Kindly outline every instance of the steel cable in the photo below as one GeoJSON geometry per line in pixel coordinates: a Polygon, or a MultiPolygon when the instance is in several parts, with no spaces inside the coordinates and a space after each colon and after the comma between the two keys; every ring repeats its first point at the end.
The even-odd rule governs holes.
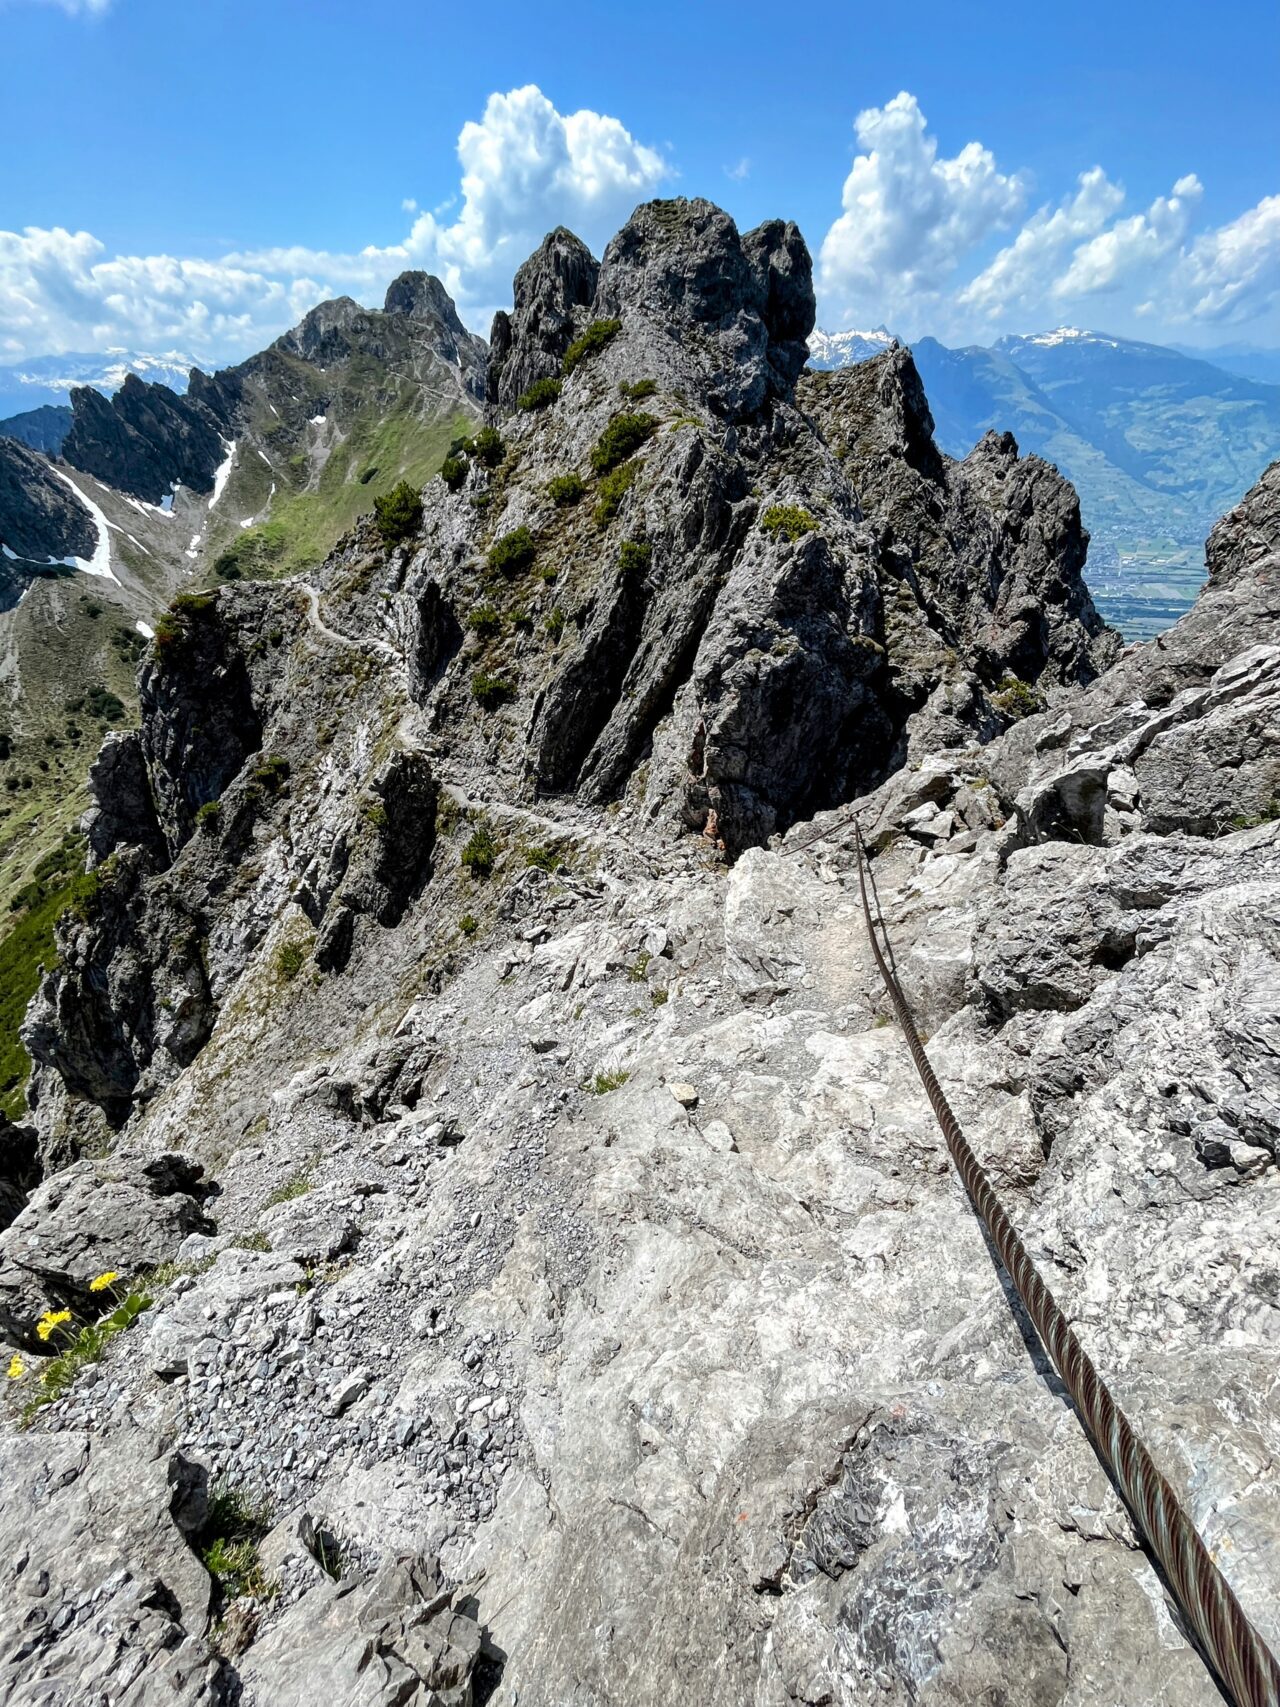
{"type": "Polygon", "coordinates": [[[951,1109],[926,1056],[909,1007],[878,940],[869,905],[866,878],[867,861],[860,827],[854,820],[862,908],[872,952],[925,1089],[971,1201],[1069,1393],[1081,1421],[1155,1557],[1202,1652],[1236,1707],[1280,1707],[1280,1665],[1244,1612],[1175,1493],[1107,1387],[1036,1268],[951,1109]]]}

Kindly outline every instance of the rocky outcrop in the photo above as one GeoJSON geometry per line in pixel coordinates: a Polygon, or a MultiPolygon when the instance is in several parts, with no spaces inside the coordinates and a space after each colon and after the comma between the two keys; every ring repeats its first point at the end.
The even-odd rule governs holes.
{"type": "Polygon", "coordinates": [[[203,1167],[182,1156],[168,1153],[148,1158],[119,1153],[106,1162],[79,1161],[33,1190],[24,1208],[0,1238],[0,1332],[30,1354],[47,1355],[55,1348],[37,1334],[37,1321],[46,1310],[69,1310],[80,1320],[96,1320],[101,1302],[92,1289],[92,1282],[106,1272],[128,1276],[156,1266],[172,1254],[188,1233],[212,1231],[200,1204],[203,1167]]]}
{"type": "Polygon", "coordinates": [[[229,399],[219,389],[196,387],[181,397],[162,384],[149,384],[131,373],[111,399],[91,387],[75,388],[70,395],[74,418],[62,446],[67,462],[114,488],[156,505],[180,483],[197,493],[210,493],[217,468],[225,459],[230,426],[229,399]]]}
{"type": "Polygon", "coordinates": [[[97,542],[97,529],[83,503],[42,457],[14,439],[0,438],[0,610],[14,602],[39,566],[76,557],[92,559],[97,542]]]}
{"type": "Polygon", "coordinates": [[[583,243],[561,226],[547,236],[536,252],[517,270],[513,285],[513,310],[497,312],[491,329],[487,387],[488,400],[509,411],[519,398],[536,380],[557,377],[570,342],[584,329],[596,290],[600,266],[583,243]]]}
{"type": "MultiPolygon", "coordinates": [[[[784,227],[754,243],[697,209],[657,207],[613,254],[620,328],[577,364],[548,408],[502,418],[503,457],[426,488],[420,533],[390,550],[362,524],[309,584],[223,590],[153,656],[137,753],[113,755],[133,796],[101,837],[100,889],[66,925],[28,1026],[38,1061],[30,1113],[48,1166],[87,1138],[141,1160],[179,1150],[209,1176],[183,1192],[210,1221],[190,1231],[163,1209],[130,1264],[163,1263],[148,1311],[32,1426],[47,1455],[91,1432],[106,1467],[161,1418],[169,1451],[267,1505],[249,1559],[280,1591],[221,1588],[219,1670],[209,1671],[205,1604],[154,1593],[121,1639],[45,1564],[60,1613],[39,1626],[49,1676],[160,1661],[251,1707],[328,1687],[374,1701],[474,1694],[501,1704],[880,1701],[899,1707],[1006,1699],[1040,1707],[1210,1707],[1218,1694],[993,1264],[892,1019],[865,934],[853,820],[871,848],[873,893],[936,1070],[1031,1252],[1268,1640],[1280,1640],[1266,1567],[1280,1525],[1274,1385],[1280,828],[1273,799],[1280,564],[1268,533],[1273,474],[1216,537],[1214,571],[1192,614],[1156,644],[1119,655],[1082,593],[1078,515],[1054,471],[994,439],[961,465],[935,454],[914,368],[899,350],[836,382],[786,379],[805,272],[784,227]],[[218,811],[196,817],[181,782],[223,754],[218,811]],[[186,1010],[174,963],[188,915],[204,983],[186,1010]],[[138,759],[166,834],[163,856],[128,838],[146,822],[138,759]],[[661,301],[688,317],[681,340],[654,330],[661,301]],[[231,703],[251,705],[260,745],[247,751],[231,703]],[[706,256],[729,257],[717,299],[706,256]]],[[[113,1558],[165,1529],[149,1494],[112,1531],[113,1558]]],[[[35,1526],[61,1540],[78,1481],[53,1475],[35,1526]]],[[[45,1181],[9,1231],[41,1230],[45,1181]]],[[[140,1226],[140,1188],[120,1211],[122,1246],[140,1226]]],[[[22,1371],[5,1388],[14,1419],[34,1391],[22,1371]]]]}

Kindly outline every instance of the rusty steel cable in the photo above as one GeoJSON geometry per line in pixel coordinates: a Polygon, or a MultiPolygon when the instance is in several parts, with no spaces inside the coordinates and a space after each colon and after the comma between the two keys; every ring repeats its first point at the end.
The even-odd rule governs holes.
{"type": "Polygon", "coordinates": [[[1084,1427],[1161,1568],[1197,1644],[1236,1707],[1280,1707],[1280,1664],[1249,1620],[1176,1495],[1102,1379],[1032,1261],[948,1103],[927,1058],[906,999],[879,943],[868,900],[865,851],[861,830],[855,818],[859,880],[864,918],[875,961],[906,1039],[915,1066],[972,1203],[1068,1391],[1084,1427]]]}

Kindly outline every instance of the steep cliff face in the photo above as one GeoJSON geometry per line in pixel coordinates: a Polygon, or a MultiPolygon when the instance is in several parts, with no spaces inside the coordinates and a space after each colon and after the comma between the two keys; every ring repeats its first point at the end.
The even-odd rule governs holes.
{"type": "Polygon", "coordinates": [[[86,507],[38,454],[16,440],[0,438],[0,574],[8,578],[9,594],[0,604],[0,610],[12,603],[41,566],[74,558],[92,559],[97,545],[97,530],[86,507]]]}
{"type": "Polygon", "coordinates": [[[1267,1546],[1280,1529],[1273,1388],[1280,1125],[1273,990],[1280,968],[1277,466],[1210,541],[1211,582],[1165,645],[1118,653],[1079,581],[1084,541],[1069,487],[998,439],[959,465],[935,453],[915,369],[896,349],[848,375],[794,380],[812,299],[794,227],[742,234],[706,203],[646,206],[605,252],[588,304],[568,299],[563,233],[535,258],[552,307],[518,296],[498,374],[559,378],[425,488],[419,529],[391,548],[364,522],[308,581],[230,587],[174,610],[143,665],[143,729],[103,748],[89,833],[97,876],[30,1011],[31,1122],[50,1181],[32,1190],[34,1140],[6,1181],[23,1208],[0,1238],[0,1313],[34,1362],[41,1305],[87,1308],[88,1265],[162,1269],[150,1308],[26,1434],[1,1428],[0,1533],[48,1576],[38,1607],[2,1581],[0,1681],[129,1666],[140,1700],[272,1705],[313,1694],[371,1646],[399,1695],[482,1684],[494,1703],[883,1702],[898,1707],[1008,1699],[1034,1707],[1209,1707],[1218,1698],[1071,1414],[1028,1350],[892,1023],[863,931],[852,822],[874,850],[875,893],[935,1065],[1028,1243],[1270,1640],[1267,1546]],[[211,1478],[271,1504],[257,1558],[284,1591],[271,1601],[206,1574],[211,1478]],[[127,1573],[80,1570],[85,1534],[127,1573]],[[130,1583],[164,1585],[128,1619],[130,1583]]]}

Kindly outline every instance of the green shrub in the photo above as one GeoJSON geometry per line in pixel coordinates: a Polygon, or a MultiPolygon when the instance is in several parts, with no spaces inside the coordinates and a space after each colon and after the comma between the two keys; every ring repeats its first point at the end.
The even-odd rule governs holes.
{"type": "Polygon", "coordinates": [[[242,1490],[222,1480],[214,1486],[209,1502],[207,1515],[196,1541],[201,1560],[216,1583],[224,1602],[250,1595],[262,1600],[270,1598],[277,1587],[266,1578],[258,1553],[258,1545],[273,1526],[268,1507],[256,1502],[242,1490]]]}
{"type": "Polygon", "coordinates": [[[440,474],[450,492],[457,492],[465,481],[467,470],[466,462],[460,457],[450,455],[441,465],[440,474]]]}
{"type": "Polygon", "coordinates": [[[479,931],[479,921],[472,915],[468,913],[463,915],[459,922],[459,928],[464,936],[471,937],[479,931]]]}
{"type": "Polygon", "coordinates": [[[649,378],[645,378],[629,383],[624,381],[619,384],[619,392],[623,397],[633,401],[639,401],[654,395],[658,389],[656,380],[649,378]]]}
{"type": "Polygon", "coordinates": [[[486,710],[494,710],[512,698],[515,691],[514,685],[506,678],[478,670],[473,676],[471,682],[472,697],[486,710]]]}
{"type": "Polygon", "coordinates": [[[492,468],[497,466],[506,454],[506,447],[497,429],[490,427],[484,427],[472,438],[466,441],[465,448],[469,454],[485,466],[492,468]]]}
{"type": "Polygon", "coordinates": [[[619,319],[603,319],[592,322],[579,337],[569,345],[562,362],[562,375],[567,378],[581,362],[609,343],[623,328],[619,319]]]}
{"type": "Polygon", "coordinates": [[[619,565],[625,574],[643,574],[649,567],[652,557],[652,546],[646,542],[631,540],[624,540],[619,549],[619,565]]]}
{"type": "Polygon", "coordinates": [[[378,533],[384,545],[392,549],[416,535],[421,525],[423,510],[419,494],[407,481],[401,480],[388,494],[374,499],[375,521],[378,533]]]}
{"type": "Polygon", "coordinates": [[[619,1070],[614,1072],[604,1073],[597,1073],[587,1087],[594,1095],[602,1095],[607,1094],[621,1087],[629,1080],[630,1074],[624,1070],[619,1070]]]}
{"type": "Polygon", "coordinates": [[[565,627],[565,617],[563,612],[558,606],[552,608],[545,620],[544,627],[548,635],[554,640],[558,640],[565,627]]]}
{"type": "Polygon", "coordinates": [[[222,809],[221,803],[218,799],[204,803],[195,813],[194,822],[198,829],[208,834],[213,834],[217,829],[222,809]]]}
{"type": "Polygon", "coordinates": [[[522,606],[518,606],[510,612],[510,620],[512,628],[519,632],[531,632],[533,627],[533,620],[528,611],[522,606]]]}
{"type": "Polygon", "coordinates": [[[551,849],[539,846],[525,849],[525,860],[528,867],[553,875],[563,869],[563,860],[551,849]]]}
{"type": "Polygon", "coordinates": [[[593,512],[596,523],[601,526],[607,525],[616,514],[626,493],[638,477],[640,465],[628,461],[601,480],[598,489],[598,498],[593,512]]]}
{"type": "Polygon", "coordinates": [[[557,400],[561,391],[561,381],[553,378],[544,378],[535,382],[517,398],[517,409],[526,412],[535,412],[547,408],[557,400]]]}
{"type": "Polygon", "coordinates": [[[590,463],[596,473],[602,475],[609,473],[641,447],[656,430],[658,423],[655,417],[644,412],[618,414],[607,425],[590,454],[590,463]]]}
{"type": "Polygon", "coordinates": [[[998,689],[990,695],[992,706],[1003,715],[1014,722],[1043,710],[1046,702],[1042,693],[1036,687],[1007,672],[998,689]]]}
{"type": "Polygon", "coordinates": [[[269,755],[260,760],[250,773],[251,781],[255,784],[271,793],[277,792],[289,778],[290,768],[288,761],[279,755],[269,755]]]}
{"type": "Polygon", "coordinates": [[[547,483],[546,490],[548,496],[557,507],[567,507],[575,504],[582,498],[586,489],[584,481],[575,471],[565,475],[554,478],[547,483]]]}
{"type": "Polygon", "coordinates": [[[501,615],[490,602],[485,602],[472,609],[468,616],[467,622],[472,631],[483,639],[498,633],[501,626],[501,615]]]}
{"type": "Polygon", "coordinates": [[[527,526],[522,525],[499,537],[486,555],[489,570],[509,576],[513,576],[528,568],[534,561],[536,554],[536,540],[527,526]]]}
{"type": "Polygon", "coordinates": [[[773,505],[765,510],[760,521],[762,531],[774,538],[785,536],[792,543],[818,528],[817,520],[807,511],[795,505],[773,505]]]}
{"type": "Polygon", "coordinates": [[[286,982],[292,982],[302,970],[306,962],[307,952],[305,945],[299,941],[291,939],[281,943],[277,949],[274,962],[276,971],[286,982]]]}
{"type": "Polygon", "coordinates": [[[474,879],[482,881],[491,875],[499,850],[492,832],[486,824],[479,824],[461,852],[460,861],[463,868],[469,871],[474,879]]]}

